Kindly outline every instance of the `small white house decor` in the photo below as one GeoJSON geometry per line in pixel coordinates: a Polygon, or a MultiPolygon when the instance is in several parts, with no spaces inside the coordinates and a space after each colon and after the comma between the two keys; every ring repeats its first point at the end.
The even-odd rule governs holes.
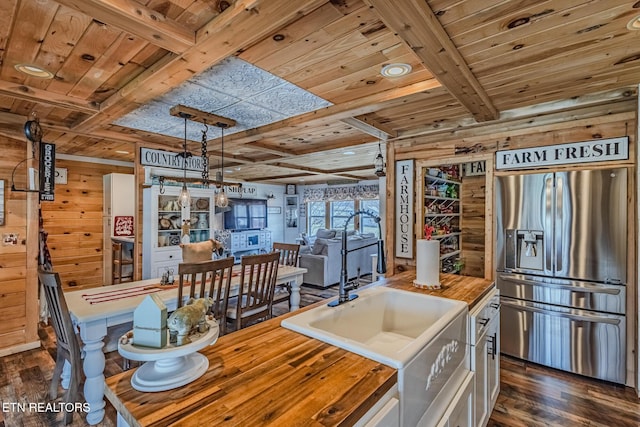
{"type": "Polygon", "coordinates": [[[135,310],[133,318],[133,342],[138,346],[142,346],[154,348],[163,348],[167,346],[167,308],[159,296],[155,294],[149,294],[145,298],[135,310]]]}

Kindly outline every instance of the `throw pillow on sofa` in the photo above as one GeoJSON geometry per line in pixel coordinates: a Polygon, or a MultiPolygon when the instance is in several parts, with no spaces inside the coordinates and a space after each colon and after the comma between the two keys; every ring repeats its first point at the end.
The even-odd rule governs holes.
{"type": "Polygon", "coordinates": [[[311,253],[314,255],[327,255],[328,253],[328,239],[324,238],[317,238],[313,246],[312,245],[311,253]]]}
{"type": "Polygon", "coordinates": [[[320,229],[316,232],[316,237],[320,239],[330,239],[334,238],[336,234],[336,230],[320,229]]]}

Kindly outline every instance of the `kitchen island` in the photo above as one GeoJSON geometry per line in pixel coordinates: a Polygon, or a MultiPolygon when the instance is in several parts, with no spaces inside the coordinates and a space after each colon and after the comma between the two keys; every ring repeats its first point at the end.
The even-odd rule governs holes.
{"type": "MultiPolygon", "coordinates": [[[[216,344],[200,351],[209,359],[209,370],[197,380],[181,388],[157,393],[145,393],[134,390],[130,383],[133,370],[106,379],[105,395],[118,411],[120,419],[132,426],[205,425],[240,425],[263,426],[311,425],[340,426],[353,425],[369,411],[397,383],[397,371],[385,365],[280,327],[282,316],[221,337],[216,344]]],[[[405,272],[377,282],[369,286],[386,286],[462,300],[473,306],[493,287],[493,283],[483,279],[442,274],[443,290],[424,290],[412,287],[415,272],[405,272]]]]}

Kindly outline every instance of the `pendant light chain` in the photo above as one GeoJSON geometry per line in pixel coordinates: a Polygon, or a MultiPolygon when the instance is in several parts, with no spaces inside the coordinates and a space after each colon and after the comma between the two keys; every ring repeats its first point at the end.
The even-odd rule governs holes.
{"type": "Polygon", "coordinates": [[[224,128],[225,127],[221,126],[221,182],[222,180],[221,185],[225,184],[224,183],[224,128]]]}
{"type": "Polygon", "coordinates": [[[208,186],[209,182],[209,159],[207,153],[207,137],[208,127],[205,120],[204,122],[205,129],[202,132],[202,157],[203,167],[202,176],[205,186],[208,186]]]}

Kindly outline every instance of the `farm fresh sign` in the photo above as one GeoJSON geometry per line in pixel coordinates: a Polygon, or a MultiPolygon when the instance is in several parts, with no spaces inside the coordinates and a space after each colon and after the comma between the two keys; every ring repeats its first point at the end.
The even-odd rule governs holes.
{"type": "Polygon", "coordinates": [[[535,147],[524,149],[496,151],[496,170],[534,168],[543,166],[581,163],[600,162],[618,160],[625,160],[629,158],[628,148],[629,144],[628,137],[614,138],[540,147],[535,147]]]}

